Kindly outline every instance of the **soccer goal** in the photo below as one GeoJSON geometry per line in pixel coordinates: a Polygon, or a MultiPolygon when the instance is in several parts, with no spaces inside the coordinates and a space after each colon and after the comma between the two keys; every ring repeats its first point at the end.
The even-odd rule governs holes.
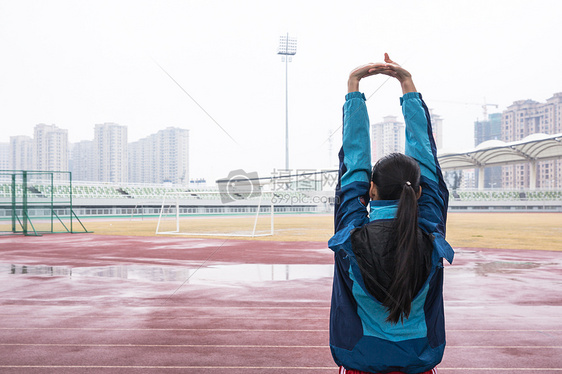
{"type": "Polygon", "coordinates": [[[225,195],[225,191],[165,191],[162,202],[156,230],[157,235],[213,236],[244,237],[251,237],[270,236],[274,235],[274,207],[270,192],[262,191],[258,193],[239,195],[225,195]]]}
{"type": "Polygon", "coordinates": [[[171,188],[164,194],[156,230],[156,234],[205,236],[249,237],[272,236],[276,231],[289,230],[286,226],[275,228],[275,214],[293,214],[324,213],[333,210],[334,202],[333,191],[323,191],[325,176],[332,175],[333,171],[303,173],[299,174],[281,174],[259,179],[257,173],[246,173],[241,169],[230,172],[227,178],[217,180],[218,190],[205,191],[201,190],[193,190],[183,191],[179,188],[171,188]]]}

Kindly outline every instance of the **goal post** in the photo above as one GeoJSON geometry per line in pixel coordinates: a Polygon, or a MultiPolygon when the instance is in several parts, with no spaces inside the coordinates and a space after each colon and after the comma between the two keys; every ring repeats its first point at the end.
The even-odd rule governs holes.
{"type": "Polygon", "coordinates": [[[156,230],[157,234],[204,236],[254,237],[261,236],[271,236],[275,234],[275,214],[325,213],[332,210],[335,202],[332,190],[328,191],[323,189],[325,182],[334,171],[307,172],[296,175],[282,173],[264,178],[259,178],[257,172],[247,173],[240,169],[231,171],[227,177],[216,181],[218,188],[210,191],[196,190],[178,191],[178,187],[167,191],[163,197],[156,230]]]}
{"type": "Polygon", "coordinates": [[[169,191],[164,194],[161,205],[156,230],[157,235],[213,236],[244,237],[251,237],[270,236],[274,235],[274,207],[271,193],[263,192],[255,196],[248,196],[243,199],[224,203],[224,193],[219,191],[193,191],[185,192],[169,191]]]}

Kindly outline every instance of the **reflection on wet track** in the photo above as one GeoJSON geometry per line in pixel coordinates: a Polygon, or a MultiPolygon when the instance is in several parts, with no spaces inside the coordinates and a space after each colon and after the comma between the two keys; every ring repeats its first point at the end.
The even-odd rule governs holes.
{"type": "Polygon", "coordinates": [[[71,267],[36,265],[28,266],[24,265],[2,264],[0,268],[0,274],[39,276],[65,277],[73,279],[88,277],[117,278],[132,280],[158,282],[183,282],[188,279],[188,283],[197,284],[220,282],[244,282],[281,281],[315,279],[333,276],[333,265],[310,265],[254,264],[212,265],[204,267],[195,267],[191,268],[183,267],[144,265],[121,265],[101,267],[71,267]]]}

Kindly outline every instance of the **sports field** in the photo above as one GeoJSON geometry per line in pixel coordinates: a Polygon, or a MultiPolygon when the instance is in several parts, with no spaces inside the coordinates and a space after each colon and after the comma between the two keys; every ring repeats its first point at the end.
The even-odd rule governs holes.
{"type": "MultiPolygon", "coordinates": [[[[275,236],[252,239],[166,236],[155,236],[157,218],[85,219],[84,224],[96,234],[65,234],[28,237],[13,235],[0,237],[0,281],[3,286],[0,302],[0,373],[143,373],[280,374],[289,373],[334,374],[338,371],[330,355],[328,330],[334,254],[326,246],[332,231],[332,217],[328,215],[277,215],[275,219],[275,236]]],[[[449,216],[448,237],[456,251],[454,265],[446,264],[444,293],[448,345],[438,370],[442,374],[543,373],[553,374],[562,372],[561,278],[562,274],[562,214],[455,214],[449,216]]],[[[253,226],[253,217],[193,217],[181,220],[182,231],[244,231],[253,226]]],[[[267,231],[270,221],[265,218],[258,229],[267,231]]]]}
{"type": "MultiPolygon", "coordinates": [[[[545,250],[562,250],[562,214],[558,213],[453,213],[448,215],[447,238],[453,247],[545,250]]],[[[327,242],[333,233],[333,217],[329,215],[301,215],[275,215],[275,236],[256,237],[250,240],[285,241],[308,241],[327,242]]],[[[133,218],[116,219],[89,219],[85,221],[87,229],[101,235],[118,235],[151,236],[155,235],[157,220],[153,218],[133,218]]],[[[182,218],[180,226],[181,231],[194,233],[219,232],[225,233],[224,238],[228,237],[228,233],[246,231],[253,227],[254,219],[253,215],[243,217],[200,217],[182,218]]],[[[269,217],[261,217],[258,222],[258,230],[269,230],[269,217]]],[[[171,230],[175,223],[170,221],[166,223],[171,230]]]]}

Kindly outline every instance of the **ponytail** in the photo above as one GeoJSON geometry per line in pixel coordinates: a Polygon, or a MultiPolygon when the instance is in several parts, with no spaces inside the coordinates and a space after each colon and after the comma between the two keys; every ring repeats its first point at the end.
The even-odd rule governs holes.
{"type": "Polygon", "coordinates": [[[420,265],[423,258],[420,252],[420,247],[418,241],[418,215],[417,194],[410,182],[404,184],[402,190],[394,223],[394,230],[393,235],[396,239],[395,266],[393,280],[388,291],[388,295],[383,304],[387,309],[389,314],[386,320],[395,324],[404,317],[408,318],[411,310],[411,302],[415,296],[416,288],[416,280],[419,279],[420,265]]]}
{"type": "Polygon", "coordinates": [[[418,163],[411,157],[398,153],[393,153],[379,160],[374,167],[371,179],[377,188],[378,195],[381,200],[398,200],[398,207],[393,226],[392,238],[390,246],[395,247],[394,266],[391,282],[382,304],[387,310],[389,314],[385,321],[395,324],[409,317],[413,299],[420,286],[420,280],[423,276],[424,270],[424,256],[422,244],[418,238],[418,194],[420,190],[420,169],[418,163]]]}

